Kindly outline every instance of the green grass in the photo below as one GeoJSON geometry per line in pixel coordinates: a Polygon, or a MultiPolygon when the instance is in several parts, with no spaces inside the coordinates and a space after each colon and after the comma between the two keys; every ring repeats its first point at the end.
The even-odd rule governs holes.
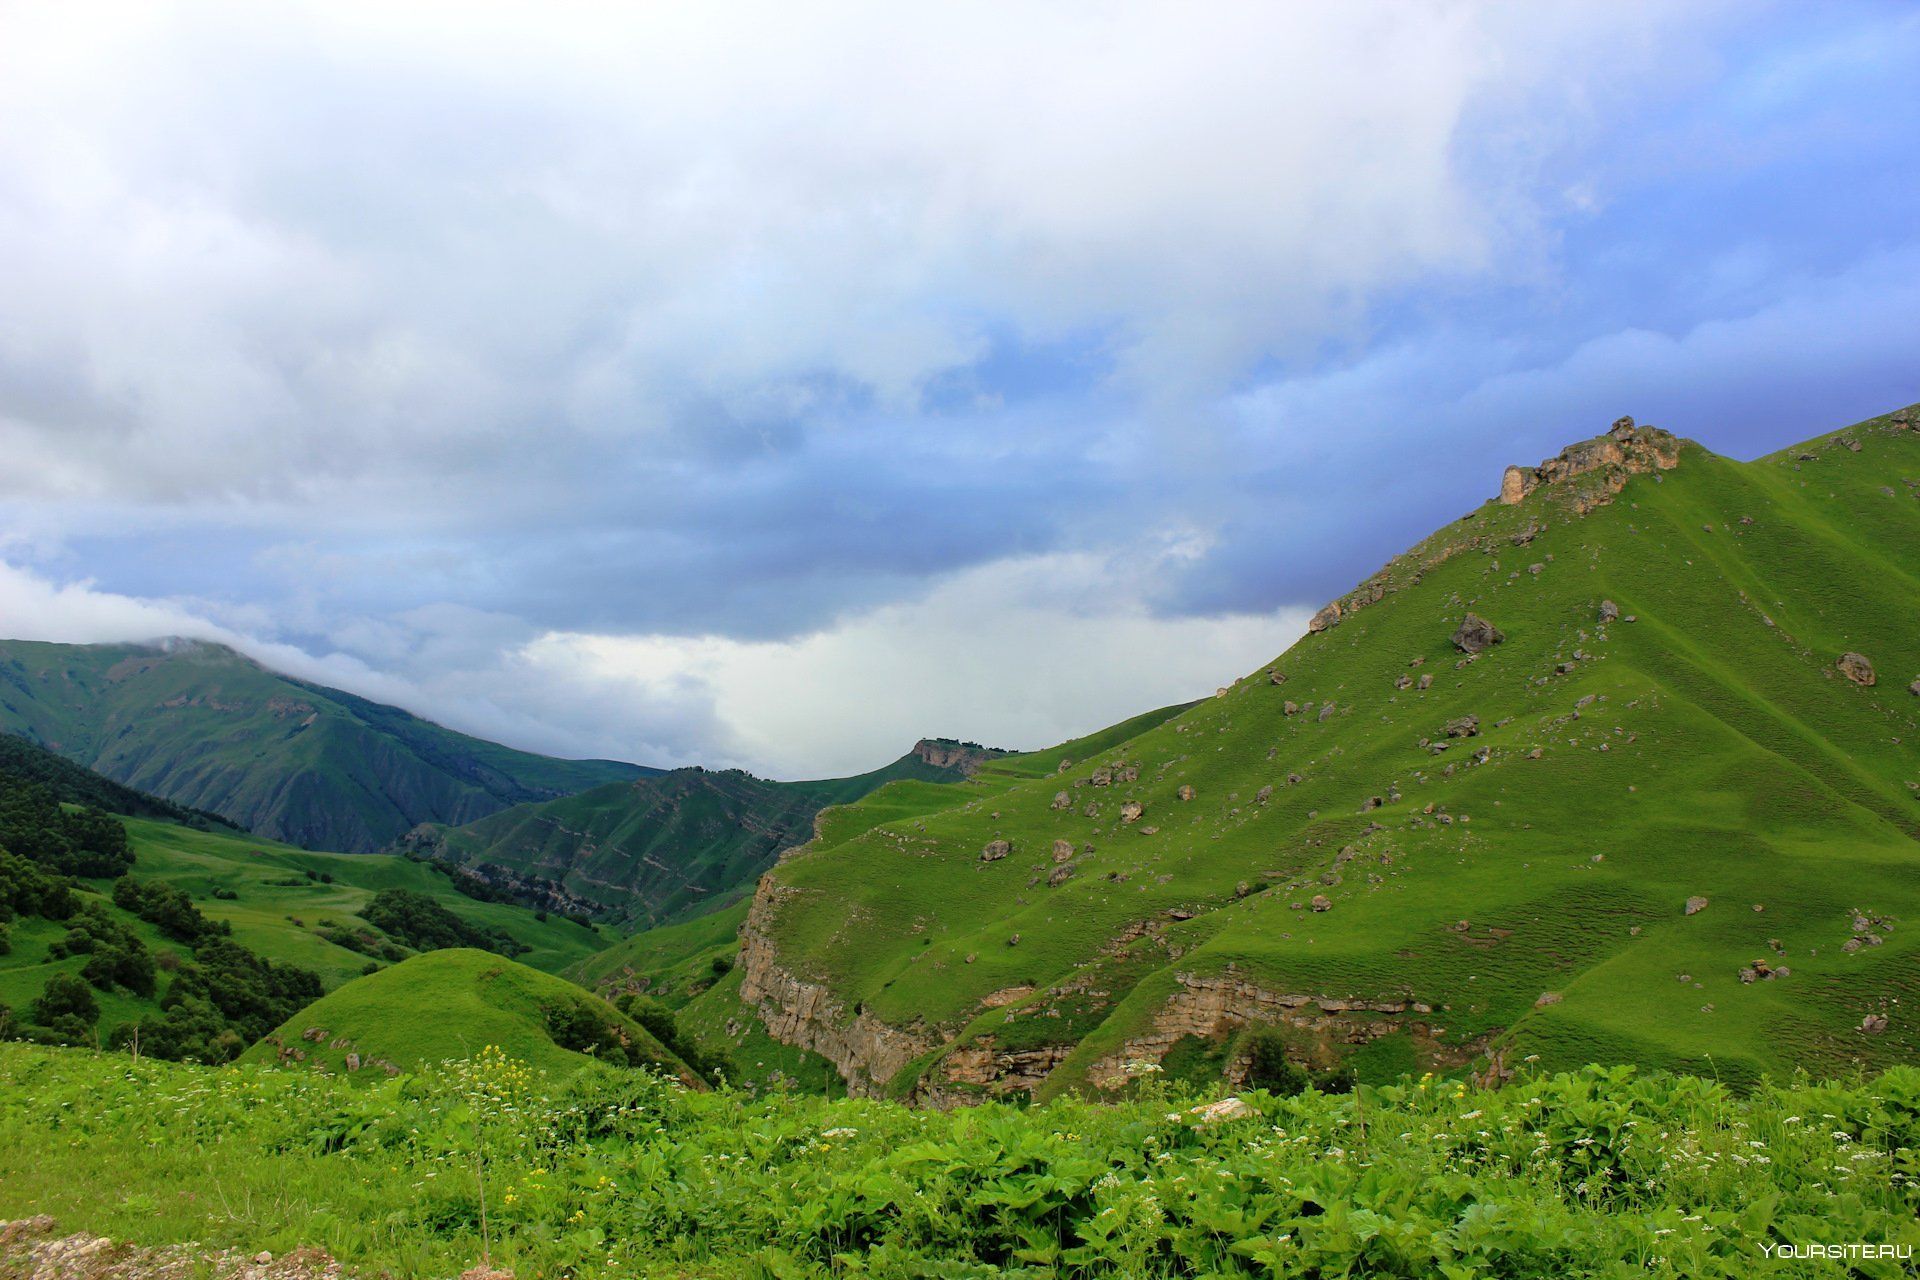
{"type": "MultiPolygon", "coordinates": [[[[463,948],[430,952],[351,982],[305,1008],[247,1051],[242,1061],[270,1064],[276,1061],[336,1073],[348,1072],[347,1054],[384,1061],[403,1071],[444,1060],[473,1058],[490,1046],[537,1071],[563,1076],[590,1063],[590,1057],[555,1044],[545,1013],[550,1007],[583,1008],[641,1048],[648,1061],[682,1074],[685,1067],[644,1029],[601,1000],[570,983],[487,952],[463,948]]],[[[361,1066],[361,1078],[373,1077],[377,1068],[361,1066]]]]}
{"type": "Polygon", "coordinates": [[[522,1277],[1005,1276],[1025,1277],[1371,1275],[1447,1280],[1470,1276],[1863,1277],[1908,1275],[1902,1261],[1769,1258],[1779,1244],[1920,1244],[1911,1171],[1920,1136],[1920,1075],[1908,1066],[1874,1079],[1761,1085],[1744,1097],[1708,1079],[1640,1075],[1620,1068],[1524,1078],[1496,1092],[1413,1079],[1344,1096],[1241,1094],[1239,1115],[1207,1123],[1188,1108],[1207,1097],[1147,1076],[1118,1104],[985,1105],[942,1114],[865,1100],[682,1092],[647,1075],[588,1064],[562,1077],[493,1053],[368,1080],[242,1064],[218,1071],[0,1044],[0,1220],[43,1214],[123,1243],[272,1251],[321,1246],[357,1275],[453,1276],[483,1258],[522,1277]]]}
{"type": "MultiPolygon", "coordinates": [[[[1392,1041],[1360,1060],[1457,1070],[1476,1060],[1629,1061],[1753,1082],[1766,1073],[1884,1067],[1920,1055],[1920,1024],[1897,1013],[1884,1036],[1861,1033],[1861,1018],[1920,999],[1920,877],[1920,702],[1906,688],[1919,673],[1920,435],[1879,420],[1851,430],[1858,452],[1827,439],[1745,465],[1688,445],[1677,470],[1632,477],[1614,502],[1577,517],[1554,486],[1511,508],[1490,503],[1382,568],[1383,598],[1276,658],[1284,686],[1254,671],[1216,698],[1126,724],[1075,747],[1006,760],[939,794],[898,784],[821,818],[819,839],[775,869],[764,915],[783,967],[828,989],[849,1019],[856,1007],[941,1046],[887,1086],[899,1093],[943,1080],[942,1054],[965,1045],[1072,1047],[1042,1092],[1088,1087],[1140,1048],[1195,982],[1237,981],[1242,1012],[1273,1019],[1284,996],[1406,1003],[1402,1011],[1292,1015],[1326,1045],[1392,1041]],[[1470,663],[1448,641],[1468,609],[1494,620],[1508,639],[1470,663]],[[1856,688],[1834,669],[1845,650],[1866,652],[1881,673],[1877,688],[1856,688]],[[1878,945],[1845,952],[1856,909],[1888,919],[1878,945]],[[1420,745],[1469,713],[1481,731],[1435,755],[1420,745]],[[1049,889],[1056,839],[1072,849],[1073,878],[1049,889]],[[1762,957],[1791,976],[1744,985],[1738,972],[1762,957]],[[1133,767],[1134,783],[1088,786],[1095,766],[1133,767]],[[988,1008],[987,997],[1033,986],[1015,1006],[988,1008]],[[1603,598],[1638,620],[1598,623],[1603,598]],[[1011,840],[1013,856],[982,862],[984,845],[1011,840]],[[1118,820],[1127,800],[1146,806],[1138,823],[1118,820]],[[1712,900],[1698,916],[1682,913],[1693,894],[1712,900]]],[[[717,987],[691,1005],[709,1024],[756,1017],[717,987]]]]}

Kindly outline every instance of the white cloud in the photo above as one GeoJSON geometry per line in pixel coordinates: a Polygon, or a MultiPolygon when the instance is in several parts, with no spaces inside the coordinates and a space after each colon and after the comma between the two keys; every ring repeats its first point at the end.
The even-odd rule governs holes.
{"type": "Polygon", "coordinates": [[[931,378],[977,360],[990,329],[1038,338],[1104,333],[1129,385],[1182,405],[1263,357],[1321,337],[1376,293],[1434,275],[1523,270],[1538,231],[1536,179],[1543,158],[1583,130],[1590,93],[1628,94],[1683,48],[1699,6],[1155,5],[506,6],[317,4],[13,8],[0,33],[0,445],[30,464],[0,488],[48,496],[285,505],[325,521],[462,520],[511,491],[564,507],[574,442],[630,436],[652,451],[716,407],[744,417],[806,417],[823,377],[911,408],[931,378]]]}
{"type": "Polygon", "coordinates": [[[1054,555],[990,564],[956,575],[917,600],[867,611],[790,642],[743,642],[722,637],[614,636],[551,632],[528,645],[521,655],[531,667],[614,688],[627,684],[657,699],[693,697],[709,701],[720,733],[714,753],[782,777],[842,775],[874,768],[922,736],[940,735],[1033,750],[1089,732],[1154,707],[1206,696],[1281,652],[1304,632],[1309,608],[1211,618],[1152,617],[1137,601],[1141,574],[1125,563],[1084,555],[1054,555]]]}

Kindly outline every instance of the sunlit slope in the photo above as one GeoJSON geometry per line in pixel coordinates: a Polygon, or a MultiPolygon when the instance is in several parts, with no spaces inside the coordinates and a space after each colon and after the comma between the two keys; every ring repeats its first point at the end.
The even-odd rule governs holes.
{"type": "Polygon", "coordinates": [[[1920,921],[1920,700],[1908,688],[1920,675],[1920,434],[1883,418],[1748,465],[1685,444],[1674,469],[1633,475],[1605,506],[1590,483],[1545,484],[1512,507],[1491,502],[1390,564],[1346,601],[1343,619],[1265,668],[1170,722],[1096,752],[1061,752],[1067,770],[916,818],[899,817],[787,860],[767,879],[748,922],[747,994],[793,1038],[827,1045],[858,1084],[935,1093],[1111,1082],[1128,1058],[1233,1058],[1228,1036],[1251,1020],[1284,1026],[1300,1057],[1373,1066],[1538,1055],[1557,1066],[1594,1059],[1718,1070],[1725,1078],[1910,1059],[1919,1047],[1914,921],[1920,921]],[[1471,659],[1450,641],[1469,610],[1493,622],[1506,639],[1471,659]],[[1850,651],[1872,661],[1878,683],[1858,685],[1836,665],[1850,651]],[[811,1024],[790,1009],[794,982],[813,990],[811,1024]],[[1447,724],[1471,715],[1478,732],[1448,739],[1447,724]]]}
{"type": "Polygon", "coordinates": [[[63,645],[0,640],[0,729],[22,736],[117,781],[174,802],[215,813],[270,838],[311,848],[366,852],[384,847],[423,821],[465,822],[515,804],[548,799],[654,771],[616,762],[555,760],[462,735],[394,708],[274,673],[222,646],[188,640],[149,645],[63,645]]]}
{"type": "Polygon", "coordinates": [[[716,910],[741,900],[782,851],[810,839],[815,817],[825,806],[846,804],[890,783],[908,782],[935,788],[962,778],[986,753],[967,753],[964,765],[936,763],[947,758],[933,743],[925,743],[881,769],[848,778],[793,782],[769,781],[738,770],[680,769],[658,776],[610,784],[558,800],[520,806],[457,828],[430,827],[413,832],[404,844],[410,849],[460,866],[530,903],[642,928],[716,910]]]}
{"type": "Polygon", "coordinates": [[[388,1075],[441,1060],[474,1057],[489,1045],[538,1070],[564,1075],[596,1059],[624,1065],[628,1059],[606,1047],[591,1054],[564,1047],[565,1028],[582,1016],[595,1029],[632,1048],[640,1063],[694,1082],[690,1072],[646,1031],[603,1001],[565,981],[483,951],[458,949],[427,953],[351,983],[312,1004],[246,1052],[242,1060],[388,1075]]]}

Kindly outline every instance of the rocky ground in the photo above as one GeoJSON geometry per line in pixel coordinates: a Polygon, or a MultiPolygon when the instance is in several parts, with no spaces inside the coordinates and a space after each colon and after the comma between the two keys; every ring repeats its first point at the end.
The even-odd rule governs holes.
{"type": "Polygon", "coordinates": [[[235,1250],[210,1250],[191,1244],[146,1248],[85,1233],[62,1234],[53,1218],[42,1216],[0,1223],[0,1280],[189,1280],[209,1274],[221,1280],[342,1280],[343,1268],[323,1250],[306,1248],[278,1257],[264,1251],[250,1256],[235,1250]]]}

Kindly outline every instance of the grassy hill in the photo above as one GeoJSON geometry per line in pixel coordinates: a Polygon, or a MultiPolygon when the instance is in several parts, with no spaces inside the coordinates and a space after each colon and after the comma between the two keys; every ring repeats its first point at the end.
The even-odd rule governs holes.
{"type": "Polygon", "coordinates": [[[1505,493],[1391,562],[1315,620],[1314,631],[1276,661],[1170,720],[983,770],[962,788],[886,790],[822,818],[820,838],[765,876],[745,923],[739,965],[685,1007],[683,1021],[736,1048],[763,1034],[827,1055],[857,1088],[942,1100],[1124,1084],[1133,1061],[1195,1075],[1245,1071],[1254,1029],[1298,1062],[1387,1079],[1406,1069],[1628,1061],[1754,1083],[1762,1074],[1886,1067],[1920,1053],[1920,699],[1920,631],[1920,437],[1915,409],[1745,464],[1651,429],[1625,429],[1508,476],[1505,493]],[[1503,637],[1483,647],[1460,630],[1475,614],[1503,637]]]}
{"type": "Polygon", "coordinates": [[[0,640],[0,731],[18,735],[116,781],[190,808],[209,811],[269,838],[306,847],[365,853],[385,847],[422,821],[465,822],[519,803],[549,799],[652,771],[619,762],[554,760],[461,735],[392,707],[273,673],[227,648],[203,642],[176,640],[144,645],[66,645],[0,640]]]}
{"type": "Polygon", "coordinates": [[[245,1053],[243,1061],[299,1064],[335,1072],[390,1074],[445,1060],[475,1058],[487,1045],[538,1071],[564,1075],[594,1060],[644,1065],[697,1085],[694,1075],[642,1027],[599,998],[566,981],[482,950],[451,949],[430,952],[352,982],[305,1008],[245,1053]],[[601,1040],[597,1052],[586,1052],[592,1036],[601,1040]]]}
{"type": "Polygon", "coordinates": [[[914,750],[883,768],[849,778],[794,782],[768,781],[738,770],[679,769],[662,775],[612,783],[557,800],[521,806],[456,828],[432,827],[417,830],[404,842],[407,849],[450,862],[527,902],[645,928],[714,910],[742,899],[781,852],[811,838],[815,817],[824,807],[848,803],[890,783],[913,782],[929,787],[957,781],[1001,753],[941,740],[923,740],[914,750]]]}

